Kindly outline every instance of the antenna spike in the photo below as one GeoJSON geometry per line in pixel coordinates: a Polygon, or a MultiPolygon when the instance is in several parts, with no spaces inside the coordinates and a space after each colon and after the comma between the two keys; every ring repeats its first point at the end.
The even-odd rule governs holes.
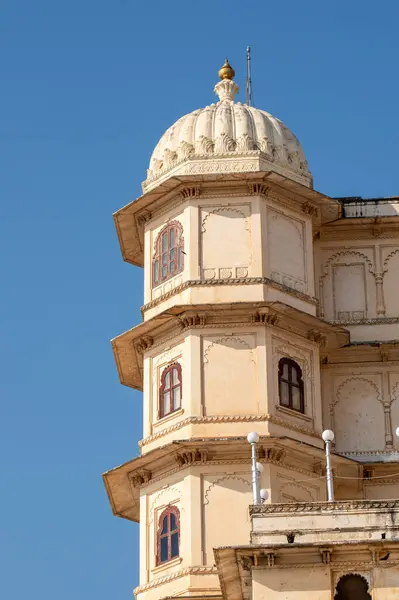
{"type": "Polygon", "coordinates": [[[247,62],[247,66],[246,89],[246,104],[250,106],[254,105],[253,104],[252,79],[251,81],[251,49],[248,45],[246,51],[247,62]]]}

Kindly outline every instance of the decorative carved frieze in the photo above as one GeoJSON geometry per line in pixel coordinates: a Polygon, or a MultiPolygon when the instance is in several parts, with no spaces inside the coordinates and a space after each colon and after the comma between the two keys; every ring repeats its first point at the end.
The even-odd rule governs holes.
{"type": "Polygon", "coordinates": [[[249,191],[251,195],[261,195],[265,197],[267,197],[271,189],[271,187],[263,183],[258,183],[254,182],[256,183],[249,183],[248,185],[249,191]]]}
{"type": "Polygon", "coordinates": [[[159,431],[139,441],[139,447],[143,447],[168,434],[190,425],[197,424],[211,423],[215,424],[219,423],[258,422],[263,422],[267,421],[310,436],[319,439],[321,434],[313,429],[301,426],[276,416],[268,414],[261,414],[257,415],[235,415],[200,417],[189,417],[180,421],[169,427],[159,431]]]}
{"type": "Polygon", "coordinates": [[[141,307],[141,313],[143,314],[161,303],[191,287],[203,286],[226,285],[256,285],[261,284],[268,285],[273,288],[304,301],[314,305],[318,304],[317,299],[302,292],[286,285],[265,277],[238,277],[225,279],[215,278],[200,280],[189,280],[169,291],[141,307]]]}
{"type": "Polygon", "coordinates": [[[134,487],[139,487],[143,485],[148,483],[151,479],[152,475],[151,471],[145,469],[141,469],[141,470],[133,472],[134,473],[129,474],[129,478],[132,483],[134,487]]]}
{"type": "Polygon", "coordinates": [[[274,567],[275,563],[275,556],[276,556],[274,552],[266,552],[265,554],[267,562],[267,566],[270,567],[274,567]]]}
{"type": "Polygon", "coordinates": [[[391,510],[395,510],[399,511],[399,500],[344,500],[346,501],[324,502],[316,502],[308,503],[304,502],[290,503],[278,503],[259,505],[254,505],[250,507],[250,514],[254,514],[294,512],[326,512],[360,510],[374,510],[378,509],[391,510]]]}
{"type": "Polygon", "coordinates": [[[151,212],[147,210],[143,210],[142,212],[137,214],[136,216],[136,220],[137,222],[140,226],[144,226],[151,218],[152,216],[151,212]]]}
{"type": "Polygon", "coordinates": [[[331,556],[332,550],[330,549],[320,549],[321,559],[322,557],[322,563],[328,565],[326,564],[330,564],[331,560],[331,556]]]}
{"type": "Polygon", "coordinates": [[[323,348],[326,344],[327,338],[325,334],[320,331],[316,329],[312,329],[308,331],[308,336],[307,336],[309,340],[314,342],[318,344],[323,348]]]}
{"type": "Polygon", "coordinates": [[[282,462],[286,455],[286,451],[282,448],[269,448],[262,446],[258,449],[258,458],[266,462],[270,461],[271,462],[282,462]]]}
{"type": "Polygon", "coordinates": [[[182,196],[184,199],[198,197],[200,196],[200,187],[198,186],[194,186],[192,187],[184,187],[181,191],[182,196]]]}
{"type": "Polygon", "coordinates": [[[142,354],[150,348],[153,344],[154,339],[150,336],[144,336],[135,342],[135,346],[136,350],[139,354],[142,354]]]}
{"type": "Polygon", "coordinates": [[[251,571],[251,570],[254,565],[254,561],[252,556],[248,556],[244,555],[239,557],[239,561],[241,566],[244,571],[251,571]]]}
{"type": "Polygon", "coordinates": [[[186,465],[184,466],[192,465],[197,463],[202,464],[206,463],[208,458],[208,453],[206,449],[194,449],[192,450],[185,451],[176,454],[175,459],[178,465],[181,466],[186,465]]]}
{"type": "Polygon", "coordinates": [[[277,324],[279,320],[279,316],[275,313],[269,312],[271,311],[265,312],[256,311],[256,312],[250,314],[250,322],[253,323],[262,323],[272,325],[277,325],[277,324]]]}
{"type": "Polygon", "coordinates": [[[318,214],[318,210],[316,206],[310,202],[307,202],[302,205],[302,211],[306,214],[310,215],[311,216],[315,216],[315,218],[318,214]]]}
{"type": "Polygon", "coordinates": [[[137,595],[145,591],[159,586],[174,580],[178,579],[187,575],[216,575],[218,572],[216,567],[198,566],[187,567],[187,568],[176,571],[168,575],[156,578],[147,583],[137,587],[134,590],[134,594],[137,598],[137,595]]]}
{"type": "Polygon", "coordinates": [[[299,292],[304,294],[305,290],[305,283],[302,281],[289,275],[284,274],[274,270],[271,274],[271,279],[272,281],[280,284],[286,288],[293,290],[295,292],[299,292]]]}
{"type": "Polygon", "coordinates": [[[193,313],[195,314],[185,314],[177,317],[177,320],[181,329],[184,330],[191,327],[200,326],[204,326],[206,321],[205,315],[203,314],[193,313]]]}

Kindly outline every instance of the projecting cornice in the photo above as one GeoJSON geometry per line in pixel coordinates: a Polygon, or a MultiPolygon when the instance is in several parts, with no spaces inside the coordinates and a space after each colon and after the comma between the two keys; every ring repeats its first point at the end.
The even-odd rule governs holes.
{"type": "MultiPolygon", "coordinates": [[[[229,465],[244,464],[250,466],[251,449],[245,437],[213,438],[208,437],[189,440],[174,441],[140,456],[105,473],[103,478],[113,513],[123,518],[138,522],[140,517],[139,511],[140,489],[152,487],[157,489],[169,481],[171,476],[185,469],[213,465],[229,465]]],[[[258,459],[265,464],[270,463],[301,474],[305,478],[318,480],[320,476],[320,466],[324,460],[324,449],[300,443],[290,438],[261,437],[258,446],[258,459]]],[[[358,473],[358,467],[355,462],[345,457],[334,455],[333,459],[336,472],[350,474],[356,477],[358,473]]]]}
{"type": "Polygon", "coordinates": [[[317,232],[317,238],[323,241],[356,240],[371,240],[399,238],[399,216],[383,216],[381,217],[365,217],[343,218],[322,225],[317,232]]]}
{"type": "Polygon", "coordinates": [[[144,354],[169,340],[176,339],[188,330],[214,328],[226,326],[230,328],[254,326],[278,328],[305,338],[327,349],[339,348],[349,343],[349,335],[347,331],[287,305],[276,302],[261,302],[257,303],[237,303],[214,305],[183,305],[173,307],[113,339],[112,346],[121,383],[139,390],[143,388],[143,362],[144,354]]]}
{"type": "Polygon", "coordinates": [[[281,203],[311,215],[316,226],[339,218],[342,213],[342,208],[339,202],[277,173],[271,172],[246,172],[235,175],[230,173],[217,175],[213,174],[175,176],[168,179],[113,214],[122,254],[124,260],[137,266],[144,266],[144,232],[146,224],[167,205],[171,207],[180,204],[188,203],[201,197],[270,195],[278,198],[281,203]]]}

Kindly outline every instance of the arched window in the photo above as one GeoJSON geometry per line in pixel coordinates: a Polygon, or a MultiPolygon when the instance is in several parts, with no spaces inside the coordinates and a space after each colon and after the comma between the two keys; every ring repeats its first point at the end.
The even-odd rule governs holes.
{"type": "Polygon", "coordinates": [[[334,600],[371,600],[371,596],[368,592],[368,584],[365,578],[357,574],[348,574],[341,577],[337,585],[334,600]]]}
{"type": "Polygon", "coordinates": [[[155,244],[155,253],[153,259],[153,286],[156,286],[183,271],[183,255],[184,241],[182,235],[183,230],[181,224],[177,221],[172,221],[161,230],[157,237],[155,244]]]}
{"type": "Polygon", "coordinates": [[[177,362],[170,365],[163,370],[161,377],[159,405],[159,416],[161,418],[181,408],[182,392],[182,372],[181,365],[177,362]]]}
{"type": "Polygon", "coordinates": [[[282,358],[279,362],[279,389],[280,405],[302,413],[304,413],[304,385],[302,375],[302,371],[299,365],[291,359],[287,358],[282,358]]]}
{"type": "Polygon", "coordinates": [[[178,508],[175,506],[170,506],[161,513],[158,524],[157,545],[157,565],[167,562],[179,556],[180,528],[180,514],[178,508]]]}

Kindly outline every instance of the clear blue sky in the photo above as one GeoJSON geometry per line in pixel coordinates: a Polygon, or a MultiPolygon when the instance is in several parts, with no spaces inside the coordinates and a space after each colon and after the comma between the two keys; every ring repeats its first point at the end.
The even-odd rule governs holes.
{"type": "Polygon", "coordinates": [[[142,299],[142,270],[122,262],[111,213],[138,196],[152,150],[163,131],[181,115],[215,101],[213,91],[218,69],[227,55],[236,70],[238,82],[244,90],[245,46],[252,45],[255,104],[282,119],[295,132],[303,144],[318,189],[331,195],[399,196],[398,155],[398,27],[398,1],[293,1],[180,0],[144,2],[133,0],[1,0],[0,5],[0,158],[1,378],[0,450],[2,495],[0,517],[0,597],[9,600],[88,600],[131,599],[138,575],[138,526],[112,516],[101,478],[102,472],[137,455],[142,426],[141,394],[119,385],[109,340],[139,322],[142,299]]]}

